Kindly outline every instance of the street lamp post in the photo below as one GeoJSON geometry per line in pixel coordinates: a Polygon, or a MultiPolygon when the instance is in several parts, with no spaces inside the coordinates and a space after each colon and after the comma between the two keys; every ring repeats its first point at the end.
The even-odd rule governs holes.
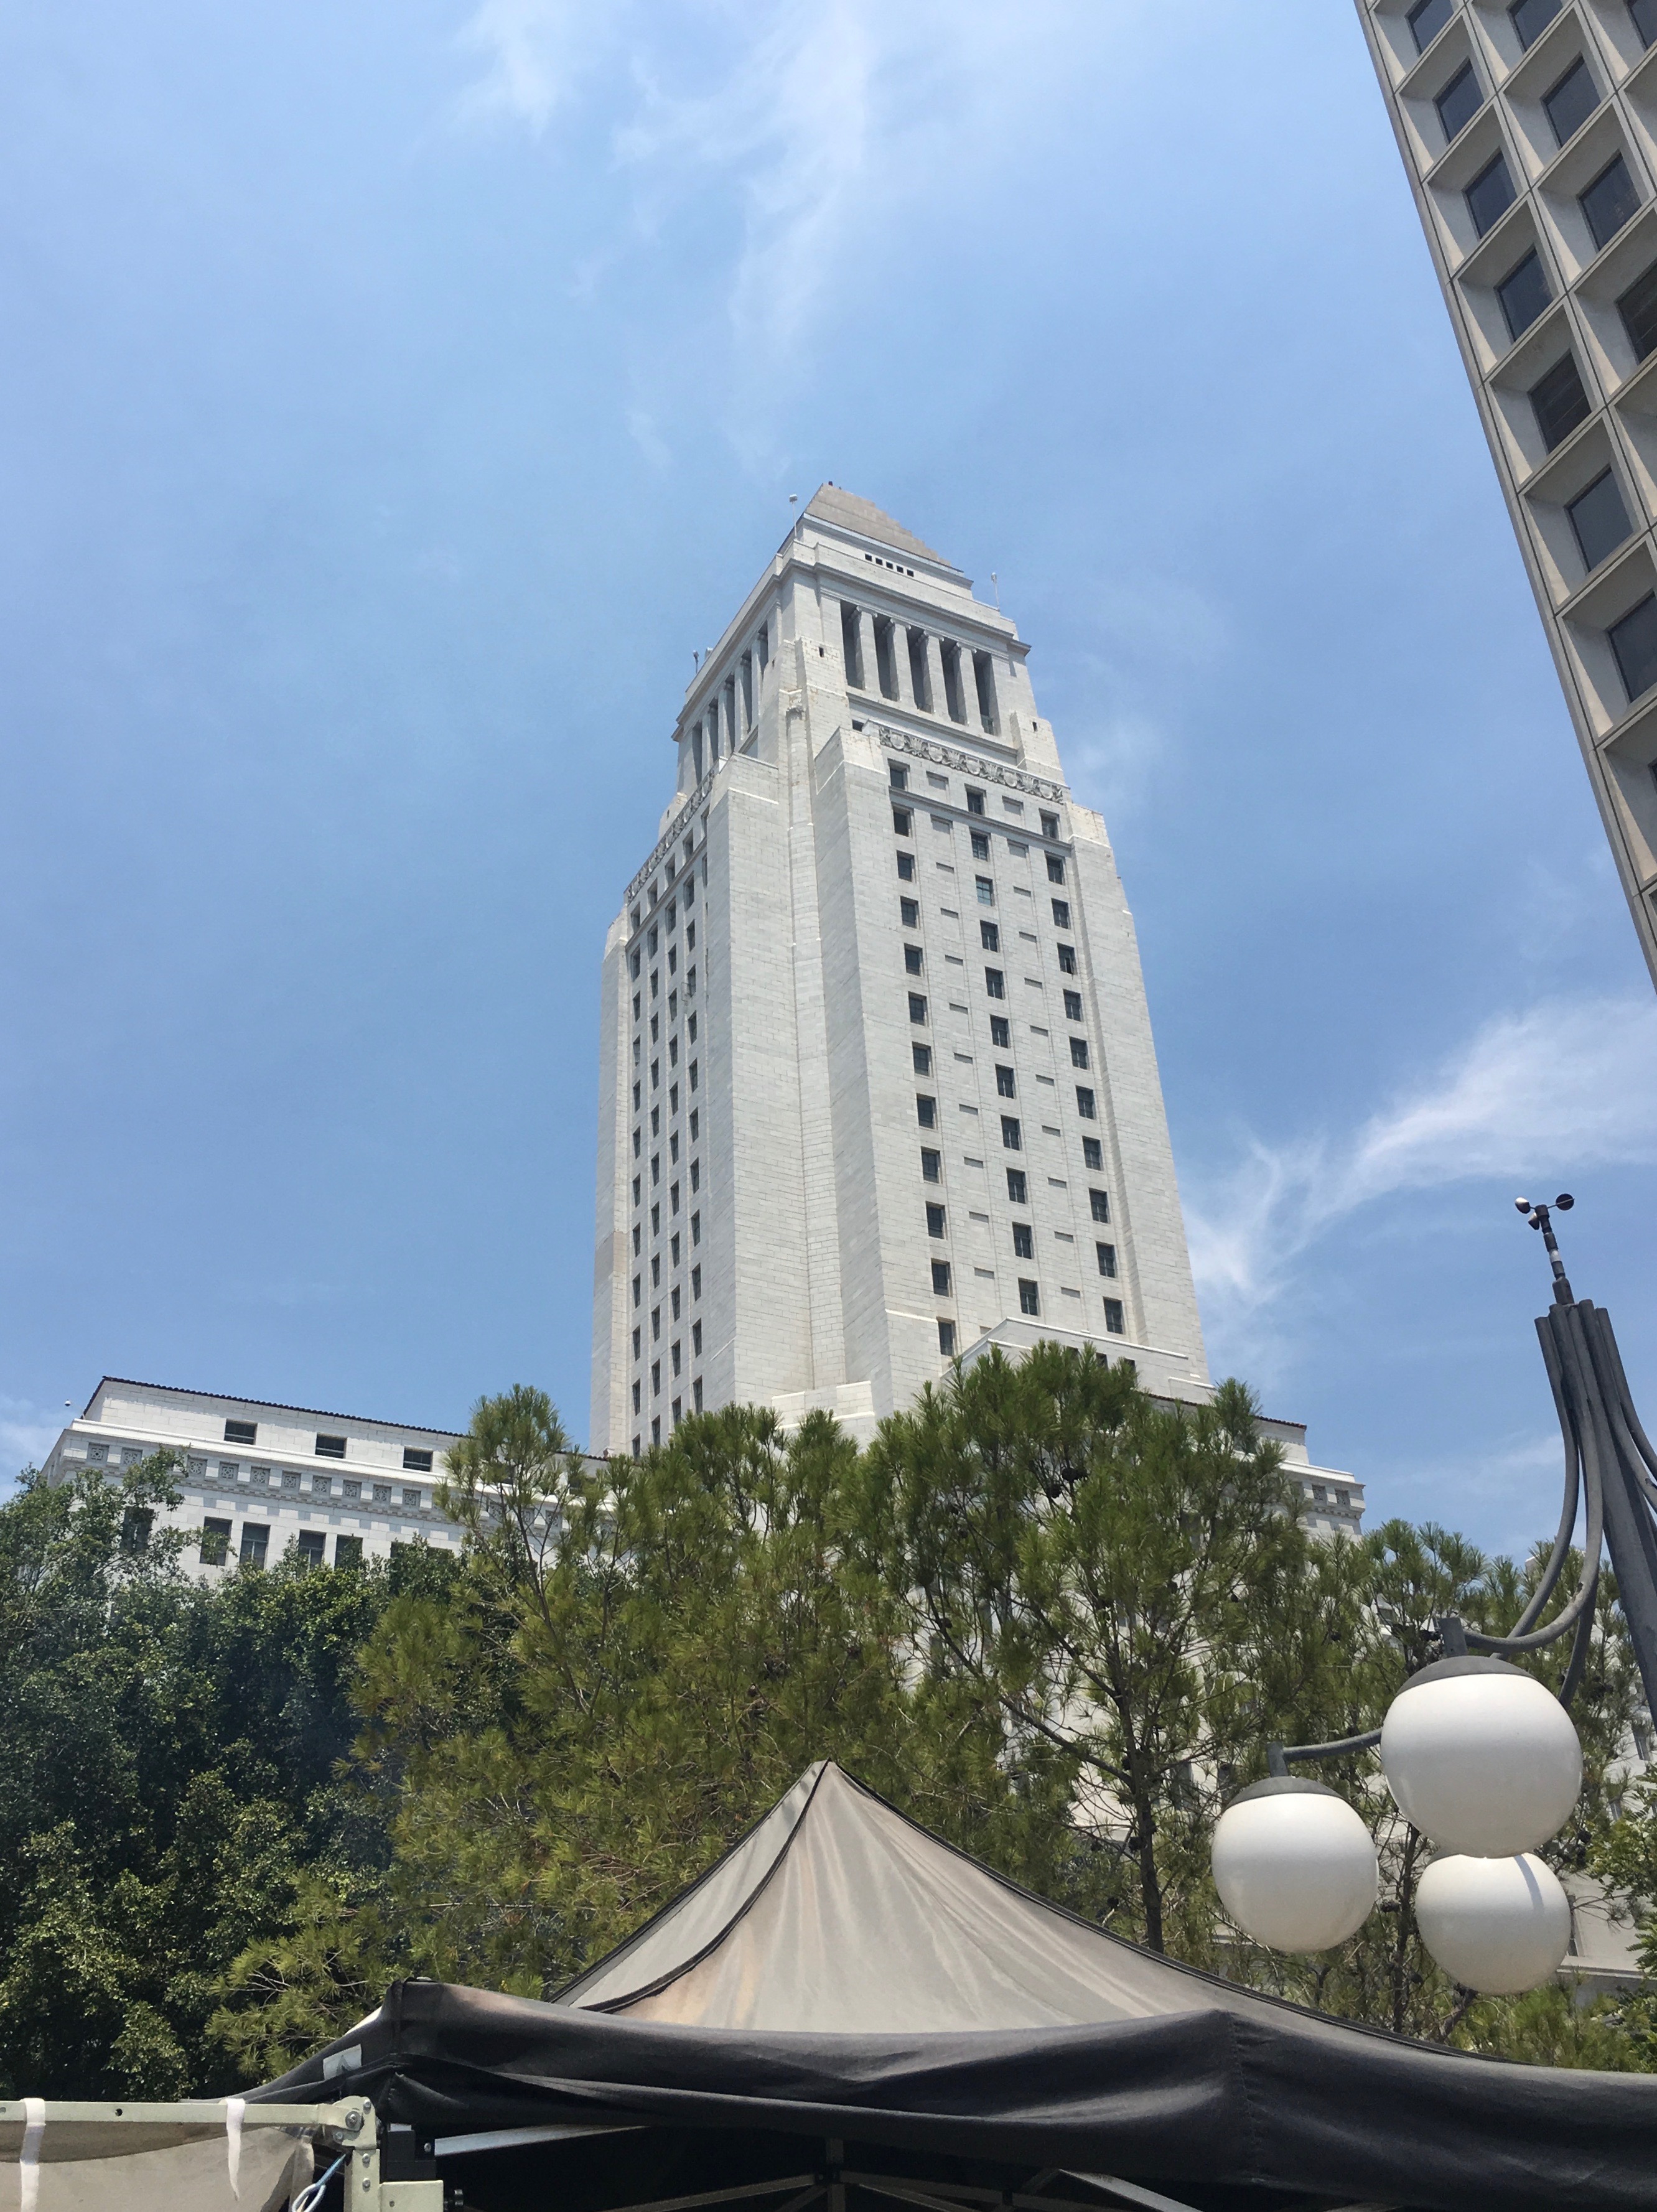
{"type": "Polygon", "coordinates": [[[1542,1236],[1554,1277],[1554,1303],[1536,1325],[1564,1442],[1565,1485],[1559,1527],[1546,1565],[1522,1615],[1505,1636],[1475,1632],[1451,1613],[1432,1624],[1442,1656],[1409,1678],[1377,1730],[1327,1743],[1268,1747],[1268,1778],[1241,1793],[1217,1825],[1213,1858],[1216,1884],[1232,1918],[1267,1947],[1296,1952],[1326,1948],[1355,1933],[1375,1904],[1379,1873],[1368,1827],[1337,1794],[1290,1768],[1379,1747],[1387,1784],[1405,1817],[1446,1852],[1425,1870],[1417,1893],[1417,1919],[1432,1954],[1465,1986],[1489,1991],[1520,1990],[1546,1979],[1562,1960],[1569,1938],[1569,1902],[1536,1850],[1563,1825],[1581,1790],[1581,1750],[1569,1714],[1591,1647],[1602,1553],[1608,1553],[1648,1705],[1657,1711],[1657,1455],[1636,1413],[1608,1315],[1573,1293],[1554,1232],[1551,1215],[1575,1204],[1568,1193],[1549,1206],[1518,1200],[1518,1210],[1542,1236]],[[1557,1699],[1507,1658],[1545,1648],[1570,1633],[1573,1644],[1557,1699]],[[1583,1571],[1576,1591],[1546,1626],[1537,1626],[1558,1586],[1581,1517],[1583,1571]]]}

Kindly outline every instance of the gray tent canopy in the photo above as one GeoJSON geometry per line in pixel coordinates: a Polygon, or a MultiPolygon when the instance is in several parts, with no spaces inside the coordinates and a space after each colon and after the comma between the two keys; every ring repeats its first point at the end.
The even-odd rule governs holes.
{"type": "Polygon", "coordinates": [[[563,2212],[680,2212],[736,2203],[761,2212],[887,2212],[905,2203],[929,2212],[1098,2212],[1109,2205],[1192,2206],[1204,2212],[1394,2206],[1461,2212],[1615,2212],[1657,2202],[1657,2080],[1485,2062],[1319,2016],[1144,1952],[1044,1901],[926,1832],[831,1763],[810,1768],[755,1830],[679,1899],[547,2004],[421,1980],[398,1984],[367,2021],[257,2096],[283,2100],[360,2090],[480,2212],[555,2202],[563,2212]]]}

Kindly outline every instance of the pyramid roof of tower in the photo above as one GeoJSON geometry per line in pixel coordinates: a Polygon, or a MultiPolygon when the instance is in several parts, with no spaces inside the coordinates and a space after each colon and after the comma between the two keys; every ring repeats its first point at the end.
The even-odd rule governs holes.
{"type": "Polygon", "coordinates": [[[874,504],[832,483],[823,483],[813,496],[805,510],[807,516],[845,528],[863,537],[932,562],[942,562],[944,558],[874,504]]]}

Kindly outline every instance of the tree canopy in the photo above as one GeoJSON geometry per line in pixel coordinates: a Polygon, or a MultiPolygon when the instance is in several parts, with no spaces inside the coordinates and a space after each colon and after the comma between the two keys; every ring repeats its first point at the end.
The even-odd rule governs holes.
{"type": "MultiPolygon", "coordinates": [[[[539,1390],[483,1400],[452,1458],[443,1504],[467,1535],[460,1555],[404,1547],[387,1566],[241,1565],[197,1579],[154,1516],[175,1494],[167,1462],[53,1488],[30,1476],[0,1511],[0,1838],[15,1875],[0,1898],[0,2084],[7,2094],[206,2094],[269,2076],[360,2016],[395,1975],[418,1972],[543,1996],[611,1947],[715,1860],[814,1759],[831,1755],[920,1822],[1035,1889],[1138,1942],[1345,2016],[1552,2063],[1644,2066],[1657,2059],[1650,1996],[1575,2006],[1563,1989],[1473,2002],[1447,1984],[1416,1936],[1412,1896],[1426,1854],[1364,1757],[1326,1771],[1375,1828],[1384,1871],[1382,1908],[1348,1946],[1308,1961],[1261,1954],[1224,1922],[1207,1870],[1213,1820],[1235,1790],[1263,1770],[1267,1741],[1323,1739],[1375,1726],[1444,1609],[1496,1627],[1514,1619],[1539,1564],[1490,1560],[1449,1532],[1391,1521],[1357,1543],[1312,1541],[1247,1392],[1229,1382],[1202,1408],[1150,1399],[1126,1370],[1047,1344],[1016,1365],[993,1355],[928,1391],[862,1450],[823,1413],[790,1429],[753,1407],[695,1417],[640,1460],[584,1461],[539,1390]]],[[[1589,1776],[1576,1820],[1550,1850],[1561,1870],[1607,1880],[1642,1913],[1657,1912],[1654,1806],[1624,1779],[1639,1690],[1609,1589],[1575,1712],[1589,1776]]]]}

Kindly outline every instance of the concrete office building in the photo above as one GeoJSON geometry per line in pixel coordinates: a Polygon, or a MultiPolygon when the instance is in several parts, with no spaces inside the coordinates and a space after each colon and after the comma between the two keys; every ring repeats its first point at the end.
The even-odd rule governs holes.
{"type": "Polygon", "coordinates": [[[1357,0],[1363,23],[1641,945],[1657,975],[1657,0],[1357,0]]]}
{"type": "Polygon", "coordinates": [[[206,1576],[240,1563],[275,1565],[286,1550],[318,1566],[387,1556],[395,1543],[415,1542],[458,1551],[461,1532],[436,1509],[433,1486],[443,1475],[451,1433],[106,1376],[58,1438],[41,1470],[50,1482],[94,1469],[117,1474],[161,1449],[176,1454],[182,1504],[160,1516],[161,1522],[199,1533],[184,1562],[206,1576]]]}
{"type": "MultiPolygon", "coordinates": [[[[817,492],[695,674],[674,731],[676,793],[609,933],[604,957],[592,1448],[638,1452],[694,1410],[758,1401],[792,1419],[826,1407],[861,1438],[961,1357],[1054,1338],[1132,1361],[1147,1388],[1196,1401],[1211,1388],[1136,942],[1103,822],[1070,794],[1052,727],[1037,714],[1017,629],[956,568],[869,502],[828,484],[817,492]]],[[[1331,1511],[1356,1529],[1361,1496],[1350,1478],[1310,1468],[1301,1431],[1274,1424],[1331,1511]]]]}

